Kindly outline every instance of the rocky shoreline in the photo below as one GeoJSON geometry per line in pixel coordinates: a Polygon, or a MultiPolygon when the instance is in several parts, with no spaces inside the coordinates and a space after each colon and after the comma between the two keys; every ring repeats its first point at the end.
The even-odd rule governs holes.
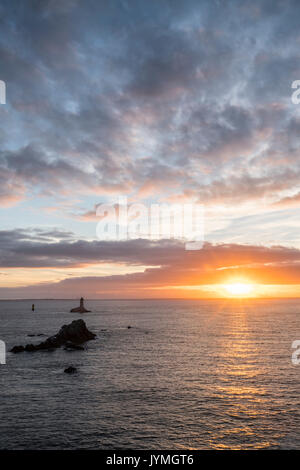
{"type": "Polygon", "coordinates": [[[96,335],[87,329],[85,322],[81,319],[72,321],[69,325],[63,325],[57,334],[49,337],[44,341],[36,345],[32,344],[28,344],[25,346],[20,345],[18,346],[14,346],[10,351],[13,353],[28,352],[32,352],[40,350],[51,350],[65,346],[65,350],[81,350],[85,349],[79,345],[88,341],[95,339],[96,335]]]}

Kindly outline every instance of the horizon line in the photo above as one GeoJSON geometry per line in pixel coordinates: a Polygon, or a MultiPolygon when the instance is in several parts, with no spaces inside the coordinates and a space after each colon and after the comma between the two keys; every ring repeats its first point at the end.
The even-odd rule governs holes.
{"type": "MultiPolygon", "coordinates": [[[[150,297],[140,298],[89,298],[85,297],[84,300],[87,301],[122,301],[126,300],[130,301],[149,300],[189,300],[187,301],[194,300],[300,300],[300,296],[292,297],[268,297],[270,296],[262,297],[237,297],[202,297],[194,298],[178,297],[154,298],[150,297]]],[[[47,300],[55,300],[72,301],[80,299],[80,297],[76,297],[74,298],[27,298],[5,299],[0,299],[0,301],[24,301],[28,300],[32,301],[47,300]]]]}

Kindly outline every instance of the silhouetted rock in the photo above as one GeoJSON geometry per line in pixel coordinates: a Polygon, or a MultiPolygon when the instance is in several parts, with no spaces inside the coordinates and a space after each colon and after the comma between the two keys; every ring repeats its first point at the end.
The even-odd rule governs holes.
{"type": "Polygon", "coordinates": [[[70,366],[64,370],[65,373],[72,374],[78,371],[77,370],[75,367],[71,366],[70,366]]]}
{"type": "Polygon", "coordinates": [[[25,350],[24,346],[14,346],[10,351],[14,353],[19,353],[25,351],[25,350]]]}
{"type": "Polygon", "coordinates": [[[85,309],[84,305],[84,301],[83,297],[81,297],[80,302],[80,306],[72,309],[69,311],[72,312],[86,313],[90,312],[89,310],[85,309]]]}
{"type": "Polygon", "coordinates": [[[85,323],[82,319],[77,319],[79,320],[74,320],[71,324],[63,326],[55,337],[51,337],[57,339],[65,344],[68,340],[69,341],[76,344],[80,344],[89,340],[95,339],[96,335],[88,330],[85,323]]]}
{"type": "Polygon", "coordinates": [[[11,349],[11,352],[17,353],[19,352],[26,351],[30,352],[40,350],[48,350],[61,347],[62,345],[73,344],[75,349],[77,345],[93,339],[97,336],[89,331],[86,326],[85,322],[81,319],[75,320],[71,323],[67,325],[63,325],[57,334],[48,338],[40,344],[35,345],[29,344],[24,347],[22,346],[16,346],[11,349]]]}

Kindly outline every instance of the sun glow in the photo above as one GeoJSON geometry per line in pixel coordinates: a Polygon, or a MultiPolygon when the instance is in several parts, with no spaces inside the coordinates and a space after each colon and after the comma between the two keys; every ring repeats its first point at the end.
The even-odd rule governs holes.
{"type": "Polygon", "coordinates": [[[250,294],[253,290],[253,285],[245,283],[229,283],[231,284],[226,284],[225,287],[228,293],[233,296],[246,296],[250,294]]]}

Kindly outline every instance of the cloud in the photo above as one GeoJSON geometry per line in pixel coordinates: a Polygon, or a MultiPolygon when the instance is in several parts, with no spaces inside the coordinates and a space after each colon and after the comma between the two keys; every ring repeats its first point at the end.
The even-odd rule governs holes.
{"type": "Polygon", "coordinates": [[[292,196],[288,196],[283,198],[280,200],[275,202],[274,205],[280,208],[299,207],[300,203],[300,191],[292,196]]]}
{"type": "Polygon", "coordinates": [[[27,233],[21,230],[0,232],[1,247],[0,258],[0,268],[43,268],[48,267],[69,269],[83,265],[90,266],[103,263],[115,265],[146,266],[143,272],[110,276],[78,277],[71,276],[59,282],[42,284],[13,289],[5,288],[1,290],[2,295],[14,292],[18,295],[28,289],[27,295],[62,296],[74,296],[74,292],[83,291],[94,297],[111,292],[127,295],[126,290],[130,289],[138,296],[141,291],[172,288],[189,285],[196,286],[225,283],[235,278],[246,278],[253,282],[263,284],[298,284],[300,271],[300,250],[279,246],[269,247],[233,244],[205,244],[202,250],[190,252],[185,250],[183,242],[176,240],[151,241],[142,239],[119,242],[110,242],[75,240],[73,234],[54,230],[49,231],[33,230],[27,233]]]}
{"type": "MultiPolygon", "coordinates": [[[[203,202],[212,202],[215,198],[237,204],[241,195],[238,179],[259,187],[257,194],[272,195],[276,181],[282,179],[283,168],[275,170],[278,165],[293,165],[298,157],[299,142],[294,109],[287,105],[290,94],[290,84],[298,72],[298,31],[295,20],[299,5],[290,1],[287,8],[267,2],[229,2],[218,9],[213,2],[187,2],[184,9],[179,2],[161,2],[159,6],[136,2],[116,2],[110,6],[102,2],[64,2],[64,7],[55,2],[41,2],[37,9],[34,1],[16,11],[7,1],[3,6],[2,25],[0,36],[1,78],[8,82],[9,112],[2,113],[0,124],[4,138],[0,161],[6,180],[0,198],[3,205],[12,204],[34,194],[60,196],[70,192],[84,194],[138,193],[141,198],[153,194],[162,199],[173,195],[175,185],[182,196],[197,191],[203,202]],[[278,144],[287,130],[292,147],[278,144]],[[285,47],[278,48],[278,31],[285,47]],[[227,13],[231,19],[230,24],[225,20],[227,13]]],[[[246,190],[245,197],[253,197],[246,190]]]]}

